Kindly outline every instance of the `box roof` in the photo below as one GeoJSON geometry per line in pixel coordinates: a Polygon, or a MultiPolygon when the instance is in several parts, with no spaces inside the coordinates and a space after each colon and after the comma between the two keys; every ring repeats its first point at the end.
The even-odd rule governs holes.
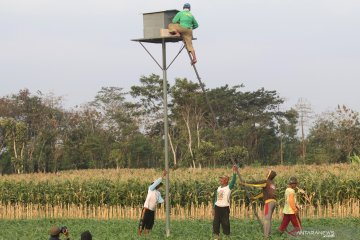
{"type": "Polygon", "coordinates": [[[160,13],[165,12],[175,12],[173,11],[178,12],[180,11],[176,9],[172,9],[174,10],[169,10],[159,11],[153,12],[143,13],[143,15],[150,14],[160,13]]]}

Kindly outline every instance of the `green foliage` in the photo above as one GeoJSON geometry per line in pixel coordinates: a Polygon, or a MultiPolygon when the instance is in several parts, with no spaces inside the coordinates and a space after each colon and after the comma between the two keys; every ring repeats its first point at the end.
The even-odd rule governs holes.
{"type": "Polygon", "coordinates": [[[248,162],[247,161],[249,156],[249,154],[246,148],[237,146],[233,147],[230,147],[223,150],[219,151],[215,153],[217,161],[221,164],[226,165],[230,165],[234,163],[239,164],[237,165],[241,166],[248,162]]]}
{"type": "MultiPolygon", "coordinates": [[[[162,108],[163,90],[163,80],[157,75],[153,74],[149,76],[141,76],[140,81],[140,86],[132,86],[130,93],[132,97],[139,99],[140,103],[145,114],[149,114],[158,112],[162,108]]],[[[169,85],[166,86],[169,88],[169,85]]]]}
{"type": "Polygon", "coordinates": [[[359,165],[360,167],[360,157],[354,153],[353,155],[348,157],[350,163],[354,164],[355,165],[359,165]]]}
{"type": "Polygon", "coordinates": [[[24,163],[25,159],[25,151],[24,151],[27,135],[28,130],[25,122],[10,117],[8,118],[0,118],[0,131],[3,135],[4,143],[11,155],[11,161],[14,171],[18,173],[23,173],[25,169],[24,163]]]}
{"type": "Polygon", "coordinates": [[[336,111],[325,114],[316,121],[314,127],[311,128],[308,139],[308,151],[310,154],[307,161],[324,163],[325,162],[333,163],[338,162],[347,162],[351,155],[359,152],[360,144],[360,126],[359,113],[356,112],[344,106],[338,106],[336,111]]]}
{"type": "MultiPolygon", "coordinates": [[[[197,160],[198,161],[203,165],[211,166],[213,164],[212,160],[214,159],[215,145],[210,142],[202,141],[201,142],[199,148],[195,149],[194,152],[195,155],[197,160]]],[[[214,165],[215,167],[215,162],[214,165]]]]}
{"type": "MultiPolygon", "coordinates": [[[[209,167],[226,166],[233,161],[240,161],[246,165],[258,164],[263,165],[290,164],[297,163],[300,156],[300,142],[296,137],[298,113],[293,109],[280,111],[281,105],[284,101],[276,91],[269,91],[262,88],[251,92],[242,92],[242,85],[230,87],[228,85],[206,90],[215,115],[211,112],[200,85],[185,78],[177,78],[174,84],[167,83],[169,94],[168,110],[169,114],[169,136],[164,136],[163,113],[163,80],[157,75],[153,74],[149,76],[141,76],[139,85],[132,86],[129,94],[118,87],[102,87],[92,101],[74,109],[64,110],[62,106],[62,98],[51,95],[45,95],[38,91],[33,95],[27,89],[21,90],[16,94],[0,98],[0,171],[5,174],[15,173],[54,172],[71,169],[112,168],[129,167],[134,168],[163,166],[164,144],[164,137],[169,139],[169,151],[171,166],[178,167],[209,167]],[[245,148],[247,153],[242,152],[245,148]]],[[[360,127],[359,114],[342,105],[335,112],[316,120],[307,139],[307,156],[304,163],[329,163],[348,162],[348,157],[360,151],[360,127]]]]}
{"type": "MultiPolygon", "coordinates": [[[[131,206],[139,206],[143,204],[148,187],[154,179],[158,177],[153,170],[138,169],[138,170],[123,169],[115,172],[108,170],[79,171],[70,178],[65,176],[72,173],[62,173],[39,177],[32,175],[19,179],[14,180],[12,176],[0,178],[0,202],[4,204],[14,204],[19,203],[49,205],[72,204],[87,206],[91,205],[96,206],[112,205],[131,206]]],[[[311,206],[339,203],[351,199],[359,199],[360,193],[360,180],[357,170],[350,165],[346,166],[329,165],[331,166],[316,166],[276,167],[272,168],[279,174],[275,180],[277,185],[279,202],[282,201],[289,177],[297,176],[300,187],[306,190],[309,195],[313,195],[311,206]]],[[[213,200],[213,192],[219,185],[218,176],[231,173],[231,169],[211,169],[193,170],[179,169],[171,171],[170,188],[171,206],[179,205],[183,207],[194,205],[207,204],[213,200]]],[[[247,167],[240,170],[243,178],[248,181],[261,180],[265,178],[266,169],[255,167],[251,168],[247,167]]],[[[233,201],[246,201],[244,189],[237,184],[231,196],[233,201]]],[[[259,190],[251,188],[251,194],[255,195],[259,190]]],[[[307,203],[300,193],[300,199],[303,203],[307,203]]]]}

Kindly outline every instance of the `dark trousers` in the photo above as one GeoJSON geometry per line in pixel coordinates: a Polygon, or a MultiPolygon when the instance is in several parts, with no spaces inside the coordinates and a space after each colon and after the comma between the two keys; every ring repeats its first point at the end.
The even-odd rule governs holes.
{"type": "Polygon", "coordinates": [[[149,210],[151,209],[143,208],[139,224],[139,229],[144,230],[142,229],[146,229],[151,230],[153,228],[155,216],[155,211],[149,210]]]}
{"type": "Polygon", "coordinates": [[[225,235],[229,235],[230,233],[230,222],[229,218],[230,208],[228,207],[221,207],[215,206],[215,212],[213,222],[213,233],[217,235],[221,234],[220,233],[220,224],[225,235]]]}

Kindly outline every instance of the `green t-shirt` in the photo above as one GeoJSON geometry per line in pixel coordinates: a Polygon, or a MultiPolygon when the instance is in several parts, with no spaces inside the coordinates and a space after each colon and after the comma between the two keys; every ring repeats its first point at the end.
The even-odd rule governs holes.
{"type": "Polygon", "coordinates": [[[182,27],[190,29],[195,29],[199,26],[196,20],[190,11],[186,10],[185,10],[178,12],[173,19],[172,23],[179,23],[182,27]]]}

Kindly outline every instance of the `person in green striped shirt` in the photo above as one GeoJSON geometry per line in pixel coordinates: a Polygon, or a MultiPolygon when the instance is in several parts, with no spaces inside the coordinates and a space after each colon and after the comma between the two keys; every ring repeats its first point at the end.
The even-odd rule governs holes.
{"type": "Polygon", "coordinates": [[[168,27],[169,31],[169,33],[173,35],[180,34],[184,40],[187,49],[190,53],[192,57],[192,64],[195,64],[197,61],[196,55],[193,46],[192,41],[193,37],[192,30],[198,28],[199,25],[192,13],[190,11],[191,7],[189,3],[185,3],[183,7],[183,11],[181,11],[177,13],[168,27]]]}

